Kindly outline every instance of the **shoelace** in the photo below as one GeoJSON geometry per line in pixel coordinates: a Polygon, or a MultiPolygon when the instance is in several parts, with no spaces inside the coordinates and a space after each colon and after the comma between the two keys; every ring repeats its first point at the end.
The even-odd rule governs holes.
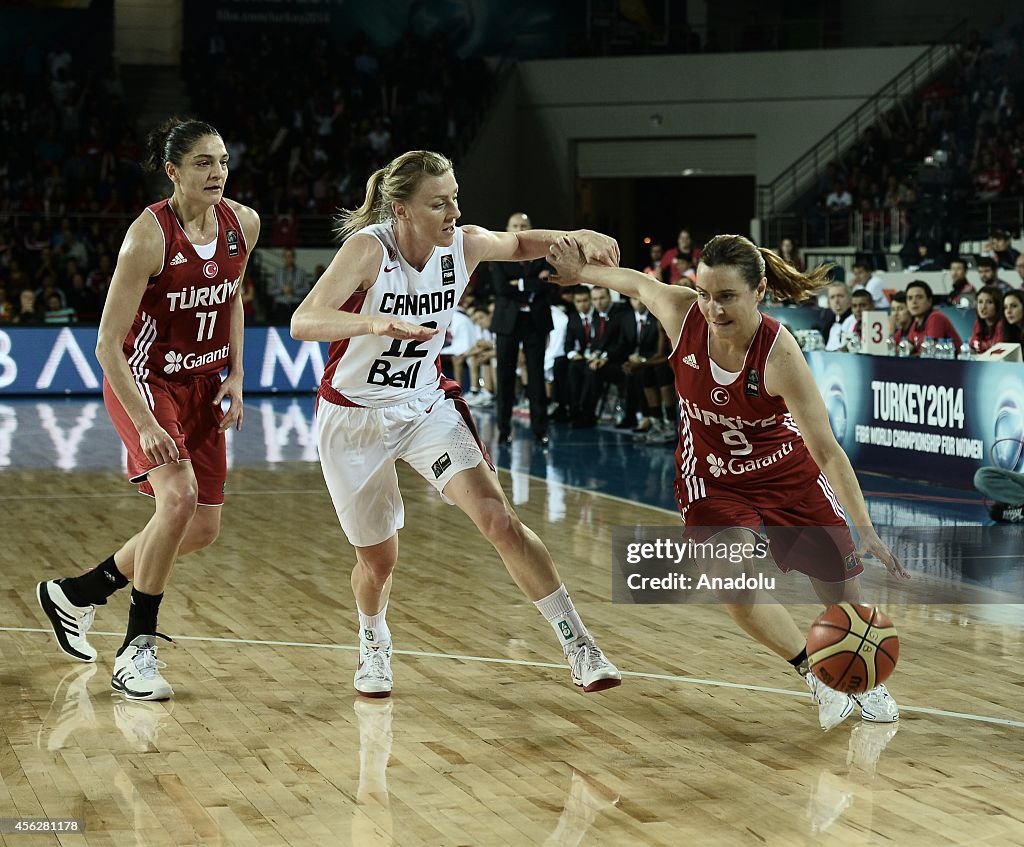
{"type": "Polygon", "coordinates": [[[142,678],[151,679],[155,677],[159,668],[167,666],[161,661],[156,659],[155,647],[149,647],[139,648],[132,661],[142,678]]]}
{"type": "Polygon", "coordinates": [[[95,606],[90,606],[86,612],[83,615],[79,623],[79,633],[81,637],[84,637],[90,629],[94,619],[96,611],[95,606]]]}
{"type": "MultiPolygon", "coordinates": [[[[158,669],[166,668],[166,663],[156,658],[156,644],[151,646],[139,648],[133,660],[134,664],[140,675],[147,679],[152,679],[157,675],[158,669]]],[[[172,638],[164,634],[158,632],[153,635],[167,641],[173,645],[175,643],[172,638]]]]}
{"type": "Polygon", "coordinates": [[[583,669],[594,670],[603,666],[607,663],[603,656],[601,649],[592,640],[588,639],[582,642],[580,648],[577,650],[573,665],[573,669],[577,676],[581,676],[583,669]]]}
{"type": "Polygon", "coordinates": [[[364,660],[364,669],[367,664],[370,666],[366,670],[369,675],[377,678],[386,679],[385,653],[383,648],[375,648],[367,651],[366,657],[364,660]]]}
{"type": "Polygon", "coordinates": [[[812,696],[815,702],[821,705],[827,705],[835,700],[839,693],[825,685],[813,674],[808,674],[814,681],[812,692],[812,696]]]}

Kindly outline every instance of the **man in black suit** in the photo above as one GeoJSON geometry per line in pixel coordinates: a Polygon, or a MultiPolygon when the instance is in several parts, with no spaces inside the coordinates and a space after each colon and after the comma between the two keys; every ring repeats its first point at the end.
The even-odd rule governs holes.
{"type": "MultiPolygon", "coordinates": [[[[495,335],[496,357],[496,404],[500,444],[510,444],[511,417],[515,399],[516,368],[521,345],[525,360],[531,427],[538,443],[547,446],[547,405],[544,374],[544,356],[547,337],[553,326],[548,296],[550,267],[542,258],[530,261],[491,263],[490,267],[495,306],[490,329],[495,335]]],[[[531,221],[525,213],[515,213],[509,219],[506,232],[516,232],[531,229],[531,221]]]]}
{"type": "Polygon", "coordinates": [[[631,310],[623,310],[616,315],[612,330],[613,338],[609,345],[609,359],[618,363],[623,375],[624,419],[615,426],[619,428],[632,429],[637,426],[636,414],[639,410],[645,418],[651,414],[644,391],[644,387],[658,387],[653,366],[648,360],[658,357],[660,338],[659,325],[644,303],[637,298],[630,298],[631,310]]]}
{"type": "MultiPolygon", "coordinates": [[[[601,355],[612,318],[606,313],[602,314],[593,303],[591,289],[584,285],[573,289],[574,310],[569,313],[564,345],[567,375],[569,414],[574,426],[579,428],[596,426],[595,410],[600,393],[593,377],[593,371],[602,364],[601,355]]],[[[600,289],[606,296],[608,290],[600,289]]]]}

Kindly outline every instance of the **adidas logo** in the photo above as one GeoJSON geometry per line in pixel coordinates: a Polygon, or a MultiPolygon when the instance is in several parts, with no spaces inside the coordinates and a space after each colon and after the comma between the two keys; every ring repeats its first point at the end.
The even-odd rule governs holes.
{"type": "Polygon", "coordinates": [[[697,362],[696,357],[694,353],[691,353],[683,358],[683,362],[689,366],[695,369],[699,369],[699,365],[697,362]]]}
{"type": "Polygon", "coordinates": [[[183,264],[187,262],[187,260],[179,250],[169,263],[170,266],[174,266],[183,264]]]}

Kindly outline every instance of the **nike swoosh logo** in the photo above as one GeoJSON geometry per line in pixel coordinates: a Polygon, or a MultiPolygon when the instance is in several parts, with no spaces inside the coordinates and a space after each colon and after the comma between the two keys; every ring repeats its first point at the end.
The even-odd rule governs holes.
{"type": "Polygon", "coordinates": [[[388,273],[398,268],[400,266],[394,266],[392,267],[385,267],[384,270],[385,273],[388,273]]]}

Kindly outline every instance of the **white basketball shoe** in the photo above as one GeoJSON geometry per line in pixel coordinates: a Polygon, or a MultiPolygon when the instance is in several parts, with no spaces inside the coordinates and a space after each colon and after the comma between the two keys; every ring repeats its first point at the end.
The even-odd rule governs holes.
{"type": "Polygon", "coordinates": [[[895,701],[889,693],[883,683],[863,694],[851,695],[853,700],[861,709],[861,720],[871,723],[893,723],[899,720],[899,708],[895,701]]]}
{"type": "Polygon", "coordinates": [[[96,662],[97,652],[88,642],[86,636],[93,622],[96,607],[92,605],[80,607],[71,603],[55,579],[37,584],[37,601],[49,620],[51,628],[61,650],[68,655],[81,662],[96,662]]]}
{"type": "Polygon", "coordinates": [[[804,679],[811,692],[813,700],[819,705],[819,722],[823,730],[827,731],[838,725],[852,713],[855,703],[853,699],[848,695],[830,688],[820,681],[810,670],[804,675],[804,679]]]}
{"type": "Polygon", "coordinates": [[[111,685],[112,689],[133,700],[167,700],[173,695],[173,689],[160,673],[160,669],[167,665],[156,659],[155,635],[140,635],[130,642],[129,646],[115,659],[111,685]]]}
{"type": "Polygon", "coordinates": [[[570,666],[573,683],[589,693],[605,690],[621,684],[621,675],[617,668],[606,658],[591,636],[587,635],[565,648],[565,654],[570,666]]]}
{"type": "Polygon", "coordinates": [[[360,695],[372,698],[384,698],[390,696],[393,688],[393,677],[390,662],[392,648],[391,643],[370,645],[360,637],[359,646],[359,662],[354,677],[354,687],[360,695]]]}

